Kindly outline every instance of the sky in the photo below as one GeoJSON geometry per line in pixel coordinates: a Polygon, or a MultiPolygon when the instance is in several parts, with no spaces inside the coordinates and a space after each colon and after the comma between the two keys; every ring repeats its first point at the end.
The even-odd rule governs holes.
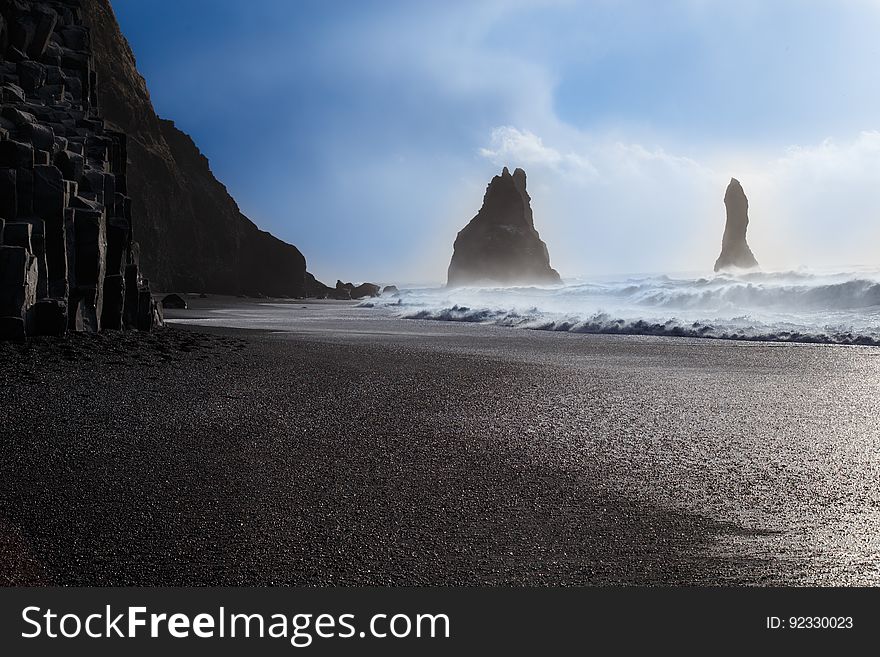
{"type": "Polygon", "coordinates": [[[254,223],[299,247],[319,280],[392,283],[444,282],[455,234],[477,213],[488,181],[505,166],[525,168],[536,225],[562,277],[639,272],[710,271],[719,251],[724,222],[723,192],[731,176],[740,180],[750,201],[749,243],[765,269],[880,265],[880,91],[876,73],[880,57],[880,0],[598,0],[466,1],[111,0],[159,115],[191,134],[218,176],[254,223]]]}

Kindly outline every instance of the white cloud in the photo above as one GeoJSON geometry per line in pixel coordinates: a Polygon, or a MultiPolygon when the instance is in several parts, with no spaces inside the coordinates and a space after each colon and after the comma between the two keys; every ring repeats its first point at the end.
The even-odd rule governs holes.
{"type": "Polygon", "coordinates": [[[480,154],[499,166],[512,161],[526,165],[535,164],[556,167],[563,158],[556,149],[546,147],[538,136],[527,130],[522,131],[510,126],[502,126],[496,128],[492,131],[489,148],[480,148],[480,154]]]}
{"type": "Polygon", "coordinates": [[[618,141],[613,147],[613,157],[629,169],[643,173],[649,173],[651,168],[660,167],[667,170],[682,171],[692,175],[713,175],[712,169],[688,157],[674,155],[667,152],[661,147],[648,148],[640,144],[626,144],[618,141]]]}
{"type": "Polygon", "coordinates": [[[773,174],[779,177],[803,176],[804,175],[817,176],[826,181],[830,174],[833,178],[880,180],[880,131],[864,131],[851,141],[842,143],[830,138],[815,146],[793,146],[788,148],[786,154],[778,159],[773,166],[773,174]]]}
{"type": "Polygon", "coordinates": [[[557,149],[546,146],[540,137],[527,130],[521,130],[511,126],[500,126],[492,130],[489,147],[479,148],[480,155],[498,166],[521,167],[531,169],[538,167],[544,167],[563,177],[582,182],[597,179],[598,173],[588,156],[572,152],[562,153],[557,149]]]}
{"type": "MultiPolygon", "coordinates": [[[[498,166],[544,167],[557,173],[563,173],[582,183],[594,182],[611,183],[622,175],[647,176],[657,175],[660,170],[683,171],[700,175],[713,175],[709,169],[692,159],[667,153],[663,148],[648,148],[640,144],[629,144],[621,142],[603,142],[587,148],[590,152],[576,152],[572,150],[564,153],[553,147],[546,145],[541,137],[528,130],[522,130],[512,126],[502,126],[492,129],[489,146],[480,148],[479,154],[498,166]]],[[[573,139],[580,142],[589,141],[585,135],[574,135],[573,139]]]]}
{"type": "Polygon", "coordinates": [[[743,183],[751,189],[750,204],[756,254],[760,248],[767,254],[765,259],[783,266],[814,265],[877,264],[879,255],[876,246],[880,231],[880,132],[865,130],[849,141],[827,139],[816,145],[789,147],[781,156],[744,166],[743,183]]]}

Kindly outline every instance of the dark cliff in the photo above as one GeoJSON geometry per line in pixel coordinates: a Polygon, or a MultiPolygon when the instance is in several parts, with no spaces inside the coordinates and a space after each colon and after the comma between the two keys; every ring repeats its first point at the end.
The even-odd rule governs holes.
{"type": "Polygon", "coordinates": [[[526,190],[526,173],[521,169],[516,169],[513,174],[505,167],[500,176],[495,176],[489,184],[481,208],[476,216],[458,234],[454,244],[454,251],[448,271],[448,286],[474,284],[552,284],[560,282],[559,274],[550,267],[548,250],[535,228],[528,194],[526,190]]]}
{"type": "Polygon", "coordinates": [[[746,238],[747,228],[749,223],[748,210],[748,200],[739,181],[732,177],[725,194],[724,201],[726,208],[726,222],[722,242],[722,250],[714,266],[714,271],[732,268],[741,268],[746,269],[758,267],[756,259],[749,247],[746,238]]]}
{"type": "Polygon", "coordinates": [[[172,122],[159,119],[155,114],[145,81],[137,70],[134,56],[116,21],[109,0],[82,0],[84,22],[91,29],[98,80],[98,98],[105,120],[128,136],[128,191],[133,200],[132,210],[142,268],[157,288],[216,293],[279,296],[302,296],[305,292],[306,260],[298,249],[257,228],[240,210],[225,188],[213,175],[206,159],[188,136],[176,128],[172,122]]]}

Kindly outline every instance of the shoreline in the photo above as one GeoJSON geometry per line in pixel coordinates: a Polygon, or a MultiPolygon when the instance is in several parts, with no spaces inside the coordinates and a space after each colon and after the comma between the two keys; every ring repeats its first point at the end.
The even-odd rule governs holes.
{"type": "Polygon", "coordinates": [[[420,311],[413,309],[403,313],[391,311],[389,307],[376,306],[376,301],[370,299],[349,301],[314,299],[246,299],[218,295],[204,300],[193,294],[183,295],[191,306],[187,310],[167,309],[164,314],[168,323],[237,328],[254,327],[272,331],[300,333],[306,323],[313,323],[311,316],[305,324],[297,313],[285,316],[260,312],[260,307],[288,307],[292,311],[304,310],[327,314],[325,327],[338,320],[367,319],[371,317],[391,323],[398,321],[442,325],[454,324],[491,329],[511,330],[557,334],[635,337],[744,343],[826,345],[854,347],[880,347],[880,339],[850,331],[818,333],[787,332],[748,334],[713,333],[710,326],[686,327],[671,320],[664,323],[645,321],[626,322],[622,320],[599,322],[589,321],[539,322],[523,319],[512,321],[494,321],[483,316],[488,312],[463,308],[458,312],[444,312],[439,318],[434,311],[420,311]]]}

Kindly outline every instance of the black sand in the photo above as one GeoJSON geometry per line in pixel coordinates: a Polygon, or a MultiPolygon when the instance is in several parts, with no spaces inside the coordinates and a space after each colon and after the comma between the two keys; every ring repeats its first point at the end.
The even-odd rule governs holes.
{"type": "Polygon", "coordinates": [[[174,326],[156,335],[74,336],[58,342],[35,340],[26,345],[0,344],[0,388],[3,402],[0,447],[0,575],[6,584],[157,585],[216,584],[862,584],[878,582],[878,391],[880,351],[872,348],[738,343],[662,338],[583,336],[389,319],[382,325],[318,324],[293,334],[174,326]]]}

